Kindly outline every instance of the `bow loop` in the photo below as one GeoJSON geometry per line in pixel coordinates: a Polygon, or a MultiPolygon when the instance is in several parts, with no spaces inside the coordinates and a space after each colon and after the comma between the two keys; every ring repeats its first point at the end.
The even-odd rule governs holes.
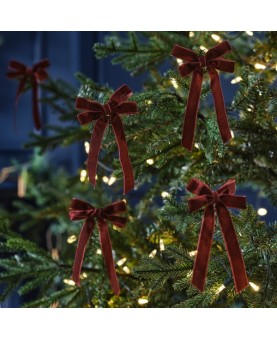
{"type": "Polygon", "coordinates": [[[207,274],[208,265],[215,225],[215,212],[217,212],[220,226],[224,237],[224,241],[227,251],[233,275],[236,291],[239,292],[248,286],[248,280],[242,255],[239,246],[233,223],[227,207],[243,209],[246,207],[246,198],[242,196],[237,196],[233,195],[235,191],[235,180],[229,180],[216,191],[212,191],[204,182],[194,178],[187,184],[187,190],[197,195],[196,197],[189,198],[188,203],[190,212],[197,211],[206,205],[204,212],[200,234],[198,242],[197,253],[194,264],[192,284],[203,292],[207,274]]]}
{"type": "Polygon", "coordinates": [[[211,48],[206,52],[206,56],[207,60],[212,61],[210,60],[216,59],[228,53],[232,50],[230,45],[228,41],[222,41],[222,42],[215,46],[216,47],[211,48]]]}
{"type": "Polygon", "coordinates": [[[114,107],[118,106],[122,104],[132,95],[132,91],[128,86],[124,84],[113,93],[108,102],[108,103],[114,107]]]}

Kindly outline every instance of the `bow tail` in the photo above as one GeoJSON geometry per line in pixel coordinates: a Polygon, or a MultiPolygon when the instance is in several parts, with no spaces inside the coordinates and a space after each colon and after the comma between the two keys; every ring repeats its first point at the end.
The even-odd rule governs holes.
{"type": "Polygon", "coordinates": [[[108,229],[108,226],[105,220],[100,217],[98,220],[99,227],[100,239],[101,247],[105,262],[110,282],[113,292],[117,295],[121,294],[120,293],[120,289],[115,269],[115,267],[113,259],[111,242],[108,229]]]}
{"type": "Polygon", "coordinates": [[[225,105],[221,86],[219,76],[216,70],[211,68],[210,68],[208,72],[210,77],[211,85],[211,89],[214,100],[214,102],[217,118],[219,129],[223,142],[225,143],[231,139],[232,137],[227,117],[225,105]]]}
{"type": "Polygon", "coordinates": [[[41,129],[41,124],[39,110],[38,91],[38,84],[36,78],[33,78],[32,91],[32,106],[33,118],[35,126],[36,129],[39,130],[41,129]]]}
{"type": "Polygon", "coordinates": [[[228,210],[224,204],[217,203],[217,213],[224,239],[225,246],[227,250],[228,256],[232,271],[236,292],[238,293],[240,292],[249,285],[248,277],[247,276],[243,257],[239,246],[238,241],[233,223],[230,215],[228,210]]]}
{"type": "Polygon", "coordinates": [[[215,226],[215,216],[214,209],[212,205],[208,205],[205,210],[203,216],[201,229],[198,242],[197,252],[195,260],[194,265],[192,280],[192,284],[200,291],[204,291],[205,284],[207,273],[210,254],[215,226]]]}
{"type": "Polygon", "coordinates": [[[94,127],[90,143],[90,147],[88,156],[87,165],[89,180],[91,184],[95,187],[96,183],[96,177],[98,158],[104,133],[108,125],[108,122],[98,119],[94,127]]]}
{"type": "Polygon", "coordinates": [[[201,92],[203,73],[197,70],[196,69],[193,73],[189,92],[186,111],[184,121],[182,139],[182,145],[190,151],[191,151],[193,147],[195,130],[196,126],[197,116],[201,92]]]}
{"type": "Polygon", "coordinates": [[[94,222],[93,220],[89,221],[90,222],[85,221],[80,233],[74,261],[72,276],[73,281],[79,286],[80,284],[80,275],[83,261],[86,248],[88,242],[90,238],[94,228],[94,222]]]}
{"type": "Polygon", "coordinates": [[[118,115],[114,115],[112,119],[112,125],[114,133],[116,137],[117,145],[118,145],[120,162],[122,167],[124,180],[124,194],[125,194],[131,190],[134,186],[134,177],[132,168],[130,160],[128,153],[128,149],[123,126],[120,118],[118,115]]]}

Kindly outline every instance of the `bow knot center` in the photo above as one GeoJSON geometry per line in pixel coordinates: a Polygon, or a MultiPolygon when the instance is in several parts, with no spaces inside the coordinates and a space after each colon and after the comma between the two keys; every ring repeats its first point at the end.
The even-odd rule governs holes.
{"type": "Polygon", "coordinates": [[[213,194],[213,203],[216,204],[219,202],[219,195],[217,191],[214,191],[213,194]]]}
{"type": "Polygon", "coordinates": [[[31,67],[27,67],[26,70],[26,75],[31,76],[33,75],[33,68],[31,67]]]}
{"type": "Polygon", "coordinates": [[[203,69],[206,69],[207,65],[206,57],[207,56],[203,55],[199,57],[199,61],[200,65],[203,69]]]}
{"type": "Polygon", "coordinates": [[[107,103],[103,105],[104,111],[105,116],[108,118],[109,116],[110,118],[112,114],[112,110],[109,104],[110,103],[107,103]]]}
{"type": "Polygon", "coordinates": [[[101,213],[102,213],[102,209],[100,208],[93,208],[95,209],[91,211],[90,216],[90,217],[94,217],[96,218],[100,217],[101,213]]]}

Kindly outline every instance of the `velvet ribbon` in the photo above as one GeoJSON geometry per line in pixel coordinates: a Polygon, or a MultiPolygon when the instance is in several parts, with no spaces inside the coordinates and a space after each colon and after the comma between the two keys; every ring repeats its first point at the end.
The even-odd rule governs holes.
{"type": "Polygon", "coordinates": [[[179,66],[179,71],[181,76],[185,77],[192,73],[192,77],[187,104],[183,128],[182,145],[190,151],[192,150],[194,142],[194,137],[201,92],[204,70],[207,69],[210,79],[212,95],[213,95],[216,114],[221,136],[224,143],[231,139],[231,134],[228,122],[219,76],[216,70],[233,73],[235,62],[220,57],[231,51],[231,46],[226,40],[216,46],[208,50],[205,55],[199,56],[191,50],[175,44],[171,54],[175,57],[184,61],[184,64],[179,66]]]}
{"type": "Polygon", "coordinates": [[[190,180],[187,186],[188,191],[198,196],[188,199],[189,207],[189,211],[194,212],[205,206],[201,229],[198,242],[197,252],[194,265],[192,280],[192,284],[201,291],[204,290],[212,242],[215,226],[215,215],[217,214],[224,241],[232,271],[236,292],[238,293],[248,286],[249,283],[242,254],[238,242],[234,226],[229,211],[226,207],[242,209],[246,209],[246,200],[245,196],[240,196],[234,195],[236,189],[235,180],[229,180],[217,190],[213,191],[203,182],[194,178],[190,180]]]}
{"type": "Polygon", "coordinates": [[[71,204],[69,214],[70,220],[80,220],[84,219],[85,221],[80,233],[74,261],[72,276],[73,281],[78,285],[80,285],[80,275],[86,247],[94,229],[96,218],[99,229],[100,242],[111,286],[116,295],[120,295],[120,289],[115,269],[115,265],[113,259],[111,242],[108,229],[107,221],[111,222],[119,228],[123,228],[127,222],[126,218],[118,215],[126,211],[126,203],[123,201],[119,201],[107,206],[104,208],[96,208],[84,201],[74,198],[73,197],[71,204]]]}
{"type": "Polygon", "coordinates": [[[78,119],[81,125],[84,125],[96,121],[93,131],[90,143],[90,148],[88,156],[88,161],[87,165],[88,169],[89,180],[95,188],[96,182],[96,177],[98,157],[104,133],[110,122],[111,123],[116,139],[119,151],[119,155],[124,177],[124,194],[134,188],[134,178],[131,164],[128,153],[128,148],[120,115],[123,114],[127,115],[136,114],[138,111],[136,102],[126,101],[132,94],[131,90],[127,85],[123,85],[115,91],[106,104],[103,105],[98,102],[79,97],[76,100],[76,109],[85,110],[77,115],[78,119]]]}
{"type": "Polygon", "coordinates": [[[35,64],[31,67],[28,67],[20,62],[13,60],[9,63],[9,67],[10,71],[7,72],[7,77],[11,79],[15,78],[20,80],[16,95],[15,108],[17,107],[18,101],[20,96],[23,92],[27,81],[30,81],[32,88],[32,108],[34,124],[36,129],[39,130],[41,129],[40,115],[39,113],[38,90],[38,86],[39,82],[44,81],[48,76],[47,71],[46,73],[45,68],[49,67],[49,63],[47,59],[44,59],[39,62],[35,64]]]}

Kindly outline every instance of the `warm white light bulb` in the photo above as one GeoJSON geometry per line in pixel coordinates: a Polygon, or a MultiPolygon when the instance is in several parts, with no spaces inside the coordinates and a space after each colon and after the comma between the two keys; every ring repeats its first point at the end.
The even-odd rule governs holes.
{"type": "Polygon", "coordinates": [[[257,63],[254,65],[255,69],[259,70],[263,70],[266,69],[266,66],[262,64],[258,63],[257,63]]]}
{"type": "Polygon", "coordinates": [[[80,172],[80,181],[83,182],[85,181],[87,175],[87,171],[84,169],[83,168],[80,172]]]}
{"type": "Polygon", "coordinates": [[[112,175],[108,181],[108,185],[110,186],[116,181],[116,177],[113,176],[112,175]]]}
{"type": "Polygon", "coordinates": [[[182,65],[183,64],[183,60],[178,58],[177,57],[177,61],[178,65],[182,65]]]}
{"type": "Polygon", "coordinates": [[[76,235],[72,235],[67,238],[67,243],[72,244],[70,243],[74,243],[77,239],[76,235]]]}
{"type": "Polygon", "coordinates": [[[189,37],[191,38],[195,36],[195,34],[192,30],[190,33],[189,31],[189,37]]]}
{"type": "Polygon", "coordinates": [[[125,258],[124,256],[123,258],[118,261],[117,260],[117,265],[120,266],[122,266],[127,260],[126,256],[125,258]]]}
{"type": "Polygon", "coordinates": [[[260,287],[254,283],[253,282],[249,282],[249,284],[255,292],[259,291],[260,289],[260,287]]]}
{"type": "Polygon", "coordinates": [[[159,243],[160,251],[164,251],[165,249],[165,247],[163,239],[160,239],[159,243]]]}
{"type": "Polygon", "coordinates": [[[128,268],[130,267],[125,266],[124,265],[123,270],[126,274],[130,274],[131,272],[132,271],[128,268]]]}
{"type": "Polygon", "coordinates": [[[212,34],[211,36],[213,40],[216,40],[214,41],[218,42],[222,41],[221,37],[216,34],[212,34]]]}
{"type": "Polygon", "coordinates": [[[154,258],[157,252],[157,251],[155,248],[149,255],[150,258],[154,258]]]}
{"type": "Polygon", "coordinates": [[[69,279],[64,279],[63,282],[68,285],[73,286],[75,285],[75,282],[73,280],[69,279]]]}
{"type": "Polygon", "coordinates": [[[230,133],[231,131],[231,137],[234,138],[234,133],[231,129],[230,133]]]}
{"type": "Polygon", "coordinates": [[[86,141],[85,141],[84,145],[86,153],[88,154],[89,152],[90,147],[90,143],[86,141]]]}
{"type": "Polygon", "coordinates": [[[97,249],[96,252],[96,254],[101,255],[102,253],[101,249],[97,249]]]}
{"type": "Polygon", "coordinates": [[[257,212],[259,214],[257,215],[264,216],[267,214],[267,209],[263,208],[259,208],[257,212]]]}
{"type": "Polygon", "coordinates": [[[179,88],[177,87],[179,87],[177,82],[175,78],[171,78],[171,82],[174,88],[177,89],[179,88]]]}
{"type": "Polygon", "coordinates": [[[241,82],[242,81],[242,77],[239,76],[231,80],[231,84],[235,84],[241,82]]]}
{"type": "Polygon", "coordinates": [[[197,250],[195,250],[190,252],[189,251],[189,255],[192,257],[196,255],[197,254],[197,250]]]}
{"type": "Polygon", "coordinates": [[[154,160],[152,159],[147,159],[146,162],[147,164],[152,165],[154,164],[154,160]]]}
{"type": "Polygon", "coordinates": [[[146,298],[139,298],[138,301],[139,306],[140,305],[144,305],[148,303],[148,299],[146,298]]]}
{"type": "Polygon", "coordinates": [[[226,288],[227,287],[223,284],[217,289],[216,293],[218,294],[226,288]]]}
{"type": "Polygon", "coordinates": [[[170,195],[168,192],[164,191],[161,193],[161,196],[164,198],[171,196],[170,195]]]}
{"type": "Polygon", "coordinates": [[[202,51],[207,52],[208,50],[205,46],[201,45],[200,48],[202,51]]]}
{"type": "Polygon", "coordinates": [[[103,176],[102,179],[102,180],[104,183],[108,183],[109,182],[109,178],[107,176],[103,176]]]}
{"type": "Polygon", "coordinates": [[[246,31],[246,34],[250,36],[253,36],[253,32],[251,31],[246,31]]]}

